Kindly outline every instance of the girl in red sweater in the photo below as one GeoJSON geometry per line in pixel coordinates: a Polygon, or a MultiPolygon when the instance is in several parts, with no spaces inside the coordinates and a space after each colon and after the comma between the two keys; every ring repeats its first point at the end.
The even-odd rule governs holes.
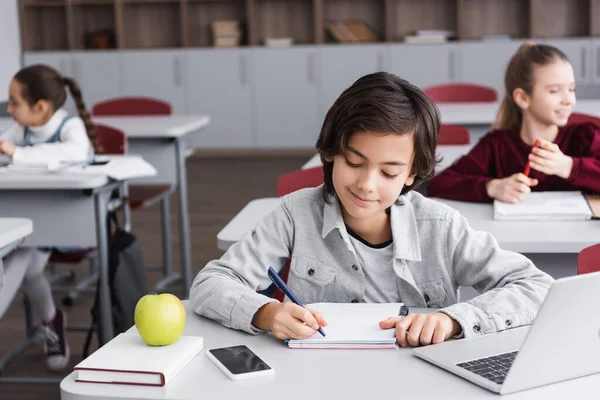
{"type": "Polygon", "coordinates": [[[505,75],[505,96],[500,107],[493,130],[483,137],[470,152],[431,180],[428,186],[428,196],[466,201],[487,202],[497,199],[509,203],[520,203],[530,191],[560,191],[571,190],[600,191],[600,129],[591,123],[566,124],[575,104],[575,83],[573,69],[565,54],[556,48],[547,45],[527,43],[520,47],[510,60],[505,75]],[[528,162],[530,167],[529,177],[524,174],[528,162]],[[539,138],[539,147],[532,146],[539,138]]]}

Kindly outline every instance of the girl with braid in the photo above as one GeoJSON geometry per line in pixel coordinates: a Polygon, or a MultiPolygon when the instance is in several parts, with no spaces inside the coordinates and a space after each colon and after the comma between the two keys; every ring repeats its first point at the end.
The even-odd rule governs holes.
{"type": "MultiPolygon", "coordinates": [[[[86,109],[78,84],[72,79],[63,77],[55,70],[45,65],[34,65],[22,69],[15,75],[10,83],[8,112],[17,123],[0,135],[0,154],[8,155],[15,162],[63,161],[68,162],[86,161],[93,156],[94,152],[99,152],[94,135],[94,126],[86,109]],[[68,87],[77,106],[79,117],[69,115],[63,107],[67,94],[64,86],[68,87]]],[[[0,320],[19,289],[22,288],[33,306],[35,314],[41,321],[40,330],[44,335],[44,349],[47,367],[53,371],[59,371],[67,366],[70,354],[66,336],[66,314],[55,306],[49,283],[43,273],[49,257],[49,252],[45,249],[33,248],[19,248],[8,255],[4,261],[4,284],[0,289],[0,320]]]]}

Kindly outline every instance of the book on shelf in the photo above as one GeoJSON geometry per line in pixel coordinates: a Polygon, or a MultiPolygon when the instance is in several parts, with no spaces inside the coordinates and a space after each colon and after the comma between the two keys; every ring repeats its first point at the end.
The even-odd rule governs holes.
{"type": "Polygon", "coordinates": [[[377,42],[378,38],[377,34],[363,21],[357,20],[352,20],[344,21],[334,20],[326,23],[326,30],[332,39],[337,42],[344,43],[364,43],[377,42]]]}

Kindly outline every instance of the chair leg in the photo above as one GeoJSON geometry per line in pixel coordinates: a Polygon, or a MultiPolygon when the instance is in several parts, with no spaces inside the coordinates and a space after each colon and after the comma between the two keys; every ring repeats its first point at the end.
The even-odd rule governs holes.
{"type": "Polygon", "coordinates": [[[79,294],[83,292],[95,292],[99,274],[98,276],[96,257],[92,257],[89,261],[90,263],[90,267],[89,276],[83,279],[73,286],[63,298],[62,301],[63,305],[68,306],[72,306],[77,297],[79,297],[79,294]]]}
{"type": "Polygon", "coordinates": [[[163,279],[156,284],[153,291],[159,292],[164,290],[173,283],[181,279],[181,274],[173,272],[171,241],[171,232],[169,198],[168,194],[162,198],[160,202],[161,206],[162,254],[162,261],[163,279]]]}
{"type": "Polygon", "coordinates": [[[71,270],[65,272],[61,271],[58,265],[54,263],[48,264],[48,268],[50,272],[50,284],[53,290],[60,291],[60,287],[54,287],[57,283],[62,281],[71,282],[75,279],[75,271],[71,270]]]}

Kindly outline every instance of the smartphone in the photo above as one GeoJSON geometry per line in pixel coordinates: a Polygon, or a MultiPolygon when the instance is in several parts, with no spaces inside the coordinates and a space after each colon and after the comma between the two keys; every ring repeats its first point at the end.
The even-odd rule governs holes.
{"type": "Polygon", "coordinates": [[[217,366],[221,370],[232,380],[240,380],[270,375],[274,374],[274,370],[262,359],[245,345],[211,349],[207,351],[207,355],[217,366]]]}

